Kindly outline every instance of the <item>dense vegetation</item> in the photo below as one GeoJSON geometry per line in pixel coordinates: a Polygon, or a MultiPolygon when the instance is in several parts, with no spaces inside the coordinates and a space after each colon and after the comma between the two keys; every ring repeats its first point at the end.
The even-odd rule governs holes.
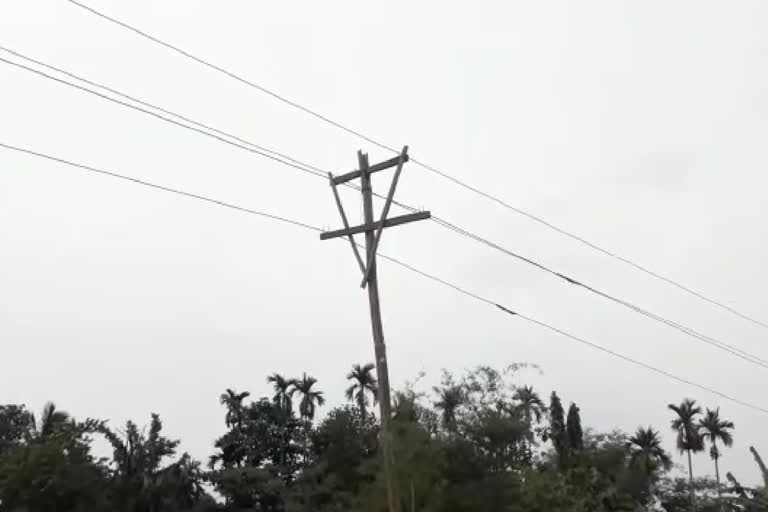
{"type": "MultiPolygon", "coordinates": [[[[204,464],[176,451],[179,442],[165,436],[160,418],[153,414],[147,429],[128,422],[122,429],[94,419],[78,421],[49,403],[38,417],[22,405],[0,405],[0,512],[75,511],[173,512],[190,511],[386,511],[384,482],[379,460],[377,420],[370,410],[378,391],[372,365],[355,365],[348,375],[347,405],[330,410],[322,421],[315,421],[316,411],[326,400],[315,379],[305,374],[296,380],[276,374],[267,377],[273,395],[252,401],[249,393],[228,389],[219,397],[223,408],[222,434],[215,443],[213,456],[204,464]],[[113,456],[100,460],[91,451],[95,437],[107,440],[113,456]]],[[[631,436],[618,431],[604,433],[582,428],[581,410],[573,402],[566,407],[555,391],[545,401],[533,388],[512,382],[517,366],[498,371],[483,366],[459,376],[446,373],[432,393],[416,393],[410,386],[394,394],[393,420],[397,491],[403,512],[515,511],[578,512],[659,510],[672,511],[766,510],[765,487],[749,490],[728,473],[724,482],[670,477],[671,462],[656,429],[641,426],[631,436]]],[[[719,480],[719,462],[732,442],[734,425],[720,416],[718,409],[704,410],[688,399],[669,406],[670,426],[677,434],[677,449],[688,454],[708,448],[719,480]]],[[[756,451],[751,450],[767,484],[768,472],[756,451]]]]}

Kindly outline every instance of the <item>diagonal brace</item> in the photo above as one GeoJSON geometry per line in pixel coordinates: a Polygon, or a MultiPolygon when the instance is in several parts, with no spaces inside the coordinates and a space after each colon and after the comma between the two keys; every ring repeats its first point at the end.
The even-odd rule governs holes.
{"type": "MultiPolygon", "coordinates": [[[[331,186],[338,209],[345,229],[349,230],[349,224],[341,202],[333,175],[329,172],[328,174],[331,186]]],[[[347,237],[349,241],[361,271],[366,276],[366,268],[359,252],[358,247],[354,240],[353,235],[349,234],[347,237]]]]}

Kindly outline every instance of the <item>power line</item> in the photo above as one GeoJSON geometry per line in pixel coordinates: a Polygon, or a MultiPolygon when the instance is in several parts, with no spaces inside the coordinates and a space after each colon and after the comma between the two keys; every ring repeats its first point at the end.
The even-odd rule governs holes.
{"type": "MultiPolygon", "coordinates": [[[[757,325],[768,328],[767,323],[739,311],[733,307],[714,299],[614,252],[554,224],[519,207],[514,206],[497,196],[484,191],[425,162],[412,158],[411,162],[461,187],[546,227],[562,235],[572,239],[592,249],[626,264],[648,275],[673,286],[689,294],[757,325]]],[[[214,64],[181,48],[75,0],[66,0],[71,3],[99,17],[124,28],[142,37],[167,48],[183,56],[270,96],[281,102],[385,150],[398,153],[398,150],[375,139],[285,97],[236,73],[214,64]]]]}
{"type": "MultiPolygon", "coordinates": [[[[432,220],[443,227],[463,236],[482,244],[565,281],[570,284],[576,286],[629,309],[641,315],[668,326],[685,334],[697,340],[725,351],[741,359],[768,369],[768,361],[735,346],[701,333],[693,329],[668,319],[623,299],[614,296],[550,268],[532,259],[519,254],[478,235],[468,231],[437,216],[433,215],[432,220]]],[[[397,204],[406,209],[413,209],[407,205],[398,202],[397,204]]]]}
{"type": "Polygon", "coordinates": [[[290,100],[279,94],[244,78],[237,74],[227,70],[212,63],[196,56],[180,48],[147,33],[126,23],[109,16],[91,7],[74,0],[67,0],[72,3],[98,16],[133,32],[141,36],[176,52],[194,61],[262,92],[280,101],[319,119],[370,143],[383,148],[398,153],[395,149],[384,145],[370,138],[310,109],[290,100]]]}
{"type": "Polygon", "coordinates": [[[315,171],[320,176],[325,177],[327,173],[323,170],[301,161],[295,159],[290,156],[272,149],[254,143],[241,138],[233,134],[194,120],[184,115],[173,112],[162,107],[148,102],[105,85],[90,80],[67,70],[52,65],[28,56],[0,44],[0,50],[4,51],[19,58],[59,73],[89,85],[109,92],[123,98],[141,105],[158,111],[207,130],[232,139],[244,144],[251,146],[260,151],[267,152],[302,167],[315,171]]]}
{"type": "Polygon", "coordinates": [[[263,217],[311,230],[322,233],[322,229],[305,223],[268,213],[243,207],[205,196],[150,182],[129,176],[97,168],[28,149],[0,142],[0,147],[7,149],[75,167],[86,171],[103,175],[171,193],[207,202],[246,213],[263,217]]]}
{"type": "Polygon", "coordinates": [[[553,326],[547,323],[508,308],[491,300],[467,291],[432,274],[423,271],[394,258],[379,253],[380,257],[413,272],[481,302],[491,305],[504,312],[551,331],[574,341],[654,372],[676,381],[710,393],[745,407],[768,413],[768,409],[743,401],[714,389],[677,376],[671,373],[638,360],[629,357],[553,326]]]}
{"type": "MultiPolygon", "coordinates": [[[[536,319],[518,312],[480,295],[469,291],[450,282],[412,266],[398,259],[379,253],[380,257],[409,271],[431,280],[457,292],[523,320],[610,355],[659,374],[668,378],[720,397],[731,402],[756,411],[768,414],[768,409],[756,405],[739,399],[717,390],[680,377],[651,365],[624,355],[536,319]]],[[[320,228],[306,223],[225,202],[213,198],[150,182],[115,172],[101,169],[29,149],[5,143],[0,141],[0,147],[28,155],[63,164],[83,170],[163,191],[199,200],[241,212],[266,218],[306,229],[315,232],[323,232],[320,228]]]]}
{"type": "Polygon", "coordinates": [[[516,253],[480,236],[465,230],[443,219],[435,217],[435,222],[457,233],[494,249],[556,277],[570,284],[581,288],[598,296],[627,308],[641,315],[666,325],[687,335],[697,340],[725,351],[743,360],[763,367],[768,369],[768,361],[735,346],[701,333],[693,329],[668,319],[630,302],[598,289],[550,268],[529,258],[516,253]]]}
{"type": "MultiPolygon", "coordinates": [[[[1,50],[32,63],[62,74],[81,82],[103,90],[148,108],[154,109],[191,125],[187,125],[143,108],[111,97],[88,88],[53,76],[30,67],[1,58],[0,61],[40,76],[94,95],[100,98],[117,104],[152,116],[159,119],[226,143],[235,147],[255,153],[327,181],[328,171],[294,158],[286,154],[242,138],[234,134],[195,120],[187,116],[146,101],[113,88],[86,78],[72,72],[28,56],[4,46],[0,45],[1,50]],[[222,138],[227,137],[238,142],[236,143],[222,138]]],[[[346,187],[359,190],[359,186],[349,183],[343,183],[346,187]]],[[[373,194],[381,199],[387,199],[379,194],[373,194]]]]}
{"type": "MultiPolygon", "coordinates": [[[[106,100],[153,116],[159,119],[213,138],[231,145],[266,157],[327,181],[328,171],[294,158],[286,154],[249,141],[231,133],[193,119],[185,115],[164,108],[100,83],[91,80],[72,72],[36,59],[4,46],[0,45],[0,49],[17,57],[105,91],[181,120],[194,126],[186,125],[155,113],[87,88],[20,64],[1,58],[0,61],[57,82],[91,94],[106,100]],[[221,136],[230,138],[241,144],[233,143],[227,140],[223,140],[221,136]],[[249,146],[255,149],[249,149],[241,145],[249,146]],[[215,133],[209,133],[204,130],[208,130],[215,133]]],[[[343,186],[357,190],[361,188],[351,183],[344,183],[343,186]]],[[[417,209],[395,201],[398,206],[414,211],[417,209]]],[[[374,193],[375,198],[387,199],[380,194],[374,193]]]]}
{"type": "MultiPolygon", "coordinates": [[[[75,79],[113,93],[141,104],[203,128],[187,125],[146,109],[111,97],[88,88],[53,76],[32,68],[0,58],[0,62],[4,62],[41,76],[95,95],[101,98],[133,109],[217,140],[268,158],[325,180],[327,173],[321,169],[293,158],[287,155],[268,149],[224,131],[199,122],[182,115],[144,101],[111,88],[1,46],[1,49],[16,56],[55,71],[63,73],[75,79]],[[223,137],[230,137],[240,142],[233,142],[223,137]],[[213,130],[222,135],[210,133],[205,130],[213,130]],[[268,155],[265,151],[273,153],[268,155]],[[257,149],[246,147],[251,146],[257,149]]],[[[673,328],[697,340],[720,349],[753,364],[768,368],[768,361],[725,342],[708,336],[612,295],[595,288],[535,261],[503,247],[498,244],[460,227],[434,214],[431,220],[440,226],[514,258],[588,291],[627,308],[639,314],[673,328]]],[[[393,203],[414,213],[417,209],[394,199],[393,203]]],[[[349,188],[360,189],[355,185],[345,183],[349,188]]],[[[380,194],[374,194],[378,197],[384,199],[380,194]]]]}
{"type": "Polygon", "coordinates": [[[147,109],[109,96],[77,84],[10,60],[0,57],[0,61],[10,65],[27,71],[57,82],[80,90],[99,97],[109,101],[152,116],[181,127],[215,139],[225,143],[264,157],[283,164],[303,172],[317,176],[322,176],[325,180],[327,177],[320,172],[297,164],[266,152],[267,150],[255,149],[252,147],[232,141],[224,137],[180,122],[147,109]]]}
{"type": "Polygon", "coordinates": [[[768,409],[753,405],[749,403],[733,397],[714,389],[677,376],[646,363],[629,357],[607,348],[596,344],[586,339],[576,336],[544,322],[518,313],[513,313],[517,316],[529,322],[542,327],[580,343],[631,363],[672,379],[681,383],[689,385],[701,390],[708,392],[737,404],[751,408],[756,407],[760,412],[768,413],[768,409]]]}

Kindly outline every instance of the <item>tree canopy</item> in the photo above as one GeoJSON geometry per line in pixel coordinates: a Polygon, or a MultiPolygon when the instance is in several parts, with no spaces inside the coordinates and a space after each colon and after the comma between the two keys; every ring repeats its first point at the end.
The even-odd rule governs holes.
{"type": "MultiPolygon", "coordinates": [[[[151,414],[145,427],[129,420],[124,426],[112,426],[106,421],[87,419],[80,421],[52,403],[44,406],[39,416],[20,404],[0,405],[0,512],[264,512],[319,512],[386,511],[386,488],[379,450],[379,421],[366,407],[377,396],[373,365],[357,365],[348,374],[347,404],[322,412],[326,397],[319,382],[305,372],[299,379],[270,374],[268,395],[253,399],[250,392],[225,389],[218,398],[222,408],[222,431],[212,446],[212,454],[206,466],[178,450],[179,440],[168,436],[158,415],[151,414]],[[112,449],[109,458],[93,456],[93,443],[100,438],[112,449]]],[[[427,392],[409,386],[393,393],[394,478],[403,512],[540,512],[593,512],[659,510],[669,511],[768,511],[765,488],[747,488],[729,471],[723,481],[696,477],[676,478],[670,474],[671,460],[657,428],[641,425],[631,436],[618,431],[598,431],[589,427],[589,413],[571,402],[566,413],[560,394],[552,392],[547,407],[534,388],[518,381],[515,370],[480,367],[458,374],[444,373],[439,385],[427,392]]],[[[684,453],[709,447],[715,463],[728,461],[724,449],[732,446],[735,426],[715,408],[703,413],[692,399],[669,406],[678,448],[684,453]]],[[[768,483],[768,472],[756,449],[752,451],[759,470],[768,483]]]]}

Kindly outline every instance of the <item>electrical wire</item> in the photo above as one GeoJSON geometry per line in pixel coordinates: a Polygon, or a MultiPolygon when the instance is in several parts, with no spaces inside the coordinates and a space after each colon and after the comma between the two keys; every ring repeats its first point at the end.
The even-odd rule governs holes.
{"type": "MultiPolygon", "coordinates": [[[[197,128],[100,93],[87,88],[17,63],[0,58],[0,62],[4,62],[63,84],[155,117],[181,127],[186,128],[239,148],[244,149],[320,178],[327,180],[327,173],[321,169],[283,154],[238,137],[229,133],[152,104],[62,69],[32,58],[0,45],[0,50],[55,71],[63,73],[75,79],[162,112],[202,128],[197,128]],[[232,142],[223,137],[231,137],[239,142],[232,142]],[[205,130],[213,130],[221,135],[212,134],[205,130]],[[265,151],[273,153],[268,155],[265,151]],[[246,147],[251,146],[257,149],[246,147]]],[[[644,316],[673,328],[697,340],[725,351],[741,359],[768,369],[768,361],[732,345],[706,335],[595,288],[503,247],[498,244],[460,227],[436,215],[432,215],[431,220],[440,226],[505,254],[597,295],[630,309],[644,316]]],[[[419,210],[394,199],[393,203],[408,211],[415,212],[419,210]]],[[[349,183],[344,184],[359,191],[360,187],[349,183]]],[[[387,199],[379,194],[374,194],[378,198],[387,199]]]]}
{"type": "MultiPolygon", "coordinates": [[[[87,88],[20,64],[0,58],[0,62],[6,63],[40,76],[94,95],[100,98],[141,112],[181,127],[186,128],[239,148],[248,150],[327,181],[328,177],[328,171],[294,158],[286,154],[242,138],[236,135],[178,113],[128,94],[111,87],[91,80],[72,72],[31,57],[0,44],[0,50],[50,70],[57,72],[81,82],[108,92],[148,108],[153,109],[190,124],[189,125],[176,121],[87,88]],[[236,141],[235,143],[221,138],[228,137],[236,141]],[[242,145],[251,146],[250,150],[242,145]],[[207,133],[205,129],[215,133],[207,133]]],[[[351,183],[347,182],[342,185],[359,191],[360,187],[351,183]]],[[[374,192],[373,195],[381,199],[387,199],[382,195],[374,192]]]]}
{"type": "Polygon", "coordinates": [[[741,359],[768,369],[768,361],[733,345],[699,332],[632,303],[577,280],[531,259],[514,252],[478,235],[465,230],[438,217],[434,220],[441,225],[457,233],[494,249],[556,277],[570,284],[578,287],[631,310],[645,317],[664,324],[697,340],[727,352],[741,359]]]}
{"type": "Polygon", "coordinates": [[[101,89],[128,100],[158,111],[204,129],[232,139],[243,144],[250,146],[260,151],[269,153],[300,166],[314,171],[325,179],[327,172],[304,162],[295,159],[290,156],[272,149],[254,143],[241,138],[233,134],[194,120],[184,115],[173,112],[155,104],[150,103],[131,95],[127,94],[108,86],[90,80],[67,70],[52,65],[28,56],[0,44],[0,50],[4,51],[17,57],[59,73],[94,87],[101,89]]]}
{"type": "MultiPolygon", "coordinates": [[[[723,302],[709,297],[611,250],[605,248],[538,216],[511,204],[497,196],[484,191],[425,162],[412,158],[411,162],[465,189],[529,219],[545,227],[582,244],[594,250],[628,265],[645,274],[660,280],[710,304],[729,312],[742,319],[768,329],[768,323],[746,314],[723,302]]],[[[283,96],[274,91],[245,78],[238,74],[212,63],[168,42],[97,10],[76,0],[67,1],[103,19],[120,26],[140,36],[175,52],[202,65],[225,75],[239,82],[270,96],[279,101],[303,112],[343,131],[388,151],[399,153],[397,149],[379,141],[283,96]]]]}
{"type": "Polygon", "coordinates": [[[0,62],[16,67],[79,90],[131,109],[136,110],[170,123],[215,139],[238,148],[260,155],[264,157],[283,164],[303,172],[317,176],[322,176],[325,180],[327,177],[320,172],[302,166],[269,153],[264,150],[255,149],[252,147],[229,140],[223,136],[208,132],[198,128],[186,124],[144,108],[109,96],[69,81],[54,76],[22,64],[0,57],[0,62]]]}
{"type": "MultiPolygon", "coordinates": [[[[448,281],[414,267],[396,258],[382,254],[378,256],[411,272],[438,283],[452,290],[498,309],[507,314],[516,317],[599,351],[654,372],[673,380],[691,386],[752,410],[768,414],[768,409],[756,405],[732,396],[715,389],[678,376],[649,364],[629,357],[536,319],[513,310],[478,294],[469,291],[448,281]]],[[[163,191],[195,199],[241,212],[277,221],[306,229],[315,232],[323,232],[318,227],[299,221],[253,209],[243,207],[206,196],[150,182],[119,173],[98,168],[0,141],[0,147],[20,153],[63,164],[83,170],[163,191]]]]}
{"type": "Polygon", "coordinates": [[[0,147],[67,165],[91,172],[130,182],[155,189],[203,201],[227,208],[267,218],[322,233],[322,229],[303,222],[297,221],[265,212],[251,209],[201,195],[170,187],[150,182],[129,176],[109,171],[78,163],[68,160],[6,143],[0,141],[0,147]]]}

